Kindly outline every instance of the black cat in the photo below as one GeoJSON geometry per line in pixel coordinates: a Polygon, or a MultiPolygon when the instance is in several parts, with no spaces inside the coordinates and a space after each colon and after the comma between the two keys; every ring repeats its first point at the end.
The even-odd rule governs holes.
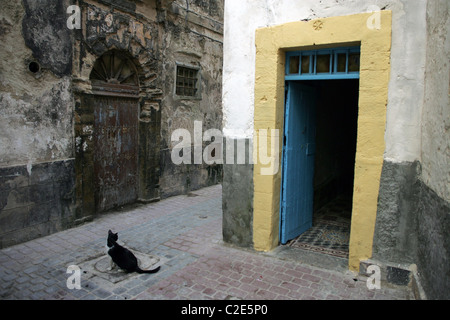
{"type": "Polygon", "coordinates": [[[159,271],[160,267],[150,270],[142,270],[138,265],[137,259],[135,255],[128,249],[122,246],[117,243],[118,237],[118,233],[113,233],[110,229],[108,232],[107,244],[108,252],[112,260],[111,270],[114,264],[115,264],[127,272],[148,273],[155,273],[159,271]]]}

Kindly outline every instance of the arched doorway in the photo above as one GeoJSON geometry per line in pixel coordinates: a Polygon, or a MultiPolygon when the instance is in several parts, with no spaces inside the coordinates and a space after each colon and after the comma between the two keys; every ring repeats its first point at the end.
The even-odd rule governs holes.
{"type": "Polygon", "coordinates": [[[139,84],[136,70],[132,61],[118,51],[110,51],[101,56],[96,62],[90,76],[94,95],[88,100],[93,103],[94,119],[94,172],[95,206],[97,213],[122,205],[134,202],[138,196],[138,140],[139,84]]]}
{"type": "Polygon", "coordinates": [[[98,212],[104,211],[134,202],[138,199],[139,189],[139,82],[137,70],[133,62],[126,53],[117,50],[113,50],[105,53],[97,59],[90,74],[90,79],[92,90],[82,95],[78,125],[76,125],[77,155],[78,171],[77,175],[79,190],[82,200],[82,215],[86,217],[98,212]]]}

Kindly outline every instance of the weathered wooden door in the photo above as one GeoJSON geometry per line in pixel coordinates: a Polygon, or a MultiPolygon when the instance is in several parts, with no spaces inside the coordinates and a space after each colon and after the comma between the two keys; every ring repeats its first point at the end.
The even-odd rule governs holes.
{"type": "Polygon", "coordinates": [[[94,157],[94,181],[96,193],[95,197],[96,207],[96,211],[104,211],[125,204],[133,202],[137,199],[138,173],[138,100],[133,98],[126,97],[104,96],[94,96],[94,144],[95,148],[94,157]]]}
{"type": "Polygon", "coordinates": [[[91,73],[92,91],[94,95],[89,99],[94,115],[94,170],[95,210],[99,212],[136,201],[138,197],[138,174],[139,98],[139,85],[136,68],[130,59],[123,53],[116,51],[106,53],[97,60],[91,73]]]}
{"type": "Polygon", "coordinates": [[[283,172],[281,205],[280,240],[283,245],[304,232],[312,226],[313,202],[313,188],[314,166],[315,144],[315,109],[316,93],[313,87],[303,85],[298,82],[291,81],[286,84],[287,88],[285,115],[285,126],[283,152],[283,172]]]}

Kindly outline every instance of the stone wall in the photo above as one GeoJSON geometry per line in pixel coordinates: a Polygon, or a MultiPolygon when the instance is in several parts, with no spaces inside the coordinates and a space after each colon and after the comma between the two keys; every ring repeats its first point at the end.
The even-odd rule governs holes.
{"type": "Polygon", "coordinates": [[[0,186],[1,193],[0,208],[0,248],[63,229],[73,224],[74,167],[73,160],[73,99],[71,86],[72,54],[72,36],[66,26],[66,1],[24,1],[3,2],[0,17],[0,38],[2,45],[0,52],[0,186]]]}
{"type": "Polygon", "coordinates": [[[415,262],[417,257],[418,236],[417,238],[418,225],[417,208],[420,191],[419,179],[421,167],[419,162],[409,163],[410,162],[396,163],[384,161],[380,184],[376,225],[374,235],[373,254],[373,258],[385,262],[410,264],[415,262]]]}
{"type": "Polygon", "coordinates": [[[223,234],[223,240],[234,245],[244,247],[253,248],[253,165],[250,156],[253,152],[250,139],[224,139],[224,149],[227,154],[233,154],[231,163],[225,162],[223,166],[224,175],[222,184],[223,234]]]}
{"type": "Polygon", "coordinates": [[[0,166],[7,166],[60,159],[71,157],[73,145],[71,128],[73,101],[71,94],[71,70],[72,44],[71,35],[67,30],[63,2],[46,1],[38,2],[32,1],[14,1],[4,5],[0,16],[2,49],[0,53],[0,100],[2,106],[0,120],[0,166]]]}
{"type": "MultiPolygon", "coordinates": [[[[162,89],[165,93],[161,103],[161,197],[166,197],[195,190],[207,185],[215,184],[222,181],[222,165],[190,164],[174,165],[171,160],[172,149],[174,145],[171,140],[172,133],[177,129],[187,129],[194,138],[194,121],[202,121],[203,132],[209,129],[215,129],[222,130],[222,93],[221,86],[222,82],[223,18],[223,1],[189,1],[189,8],[186,1],[179,0],[172,3],[165,13],[165,17],[161,23],[160,40],[161,45],[160,58],[163,62],[161,68],[161,77],[162,89]],[[180,97],[175,94],[176,70],[177,64],[198,69],[200,74],[200,93],[195,97],[180,97]]],[[[202,144],[202,151],[209,142],[205,140],[202,144]]]]}
{"type": "Polygon", "coordinates": [[[90,78],[92,69],[95,63],[103,54],[114,51],[119,52],[129,59],[136,68],[139,81],[139,164],[138,199],[144,201],[153,201],[160,198],[159,182],[160,172],[160,134],[161,112],[160,104],[164,93],[161,89],[160,73],[162,62],[159,56],[159,27],[157,19],[157,12],[165,8],[157,8],[155,2],[147,2],[138,4],[128,1],[79,1],[82,16],[87,18],[82,22],[81,30],[74,30],[74,47],[73,72],[75,107],[74,120],[75,148],[76,198],[76,219],[80,222],[94,218],[97,213],[95,205],[94,174],[94,162],[95,152],[93,135],[94,121],[94,111],[86,102],[92,97],[93,92],[90,78]]]}
{"type": "Polygon", "coordinates": [[[420,160],[413,162],[397,162],[385,160],[381,179],[376,230],[374,238],[373,258],[383,262],[410,264],[417,264],[419,279],[428,299],[448,299],[450,290],[450,238],[448,232],[450,228],[450,168],[448,162],[450,155],[450,140],[449,125],[450,113],[448,94],[449,90],[448,57],[450,53],[450,42],[448,36],[449,16],[449,5],[447,1],[428,1],[426,11],[427,52],[424,70],[425,80],[421,119],[421,147],[420,160]]]}
{"type": "Polygon", "coordinates": [[[24,165],[4,168],[0,169],[0,248],[12,245],[63,230],[74,225],[74,217],[73,213],[74,201],[74,164],[73,159],[53,162],[35,163],[32,167],[24,165]]]}
{"type": "Polygon", "coordinates": [[[39,1],[17,0],[3,3],[0,15],[0,105],[0,243],[0,248],[61,230],[94,218],[97,214],[93,199],[95,194],[92,179],[94,172],[92,159],[94,155],[93,132],[94,114],[82,101],[88,96],[93,96],[90,75],[95,62],[104,54],[116,50],[127,56],[136,67],[139,80],[139,165],[138,200],[153,201],[172,195],[183,193],[220,182],[222,178],[221,164],[174,166],[170,160],[172,130],[179,128],[191,128],[195,120],[202,121],[204,128],[222,129],[221,92],[223,13],[223,1],[175,1],[85,0],[39,1]],[[201,71],[201,96],[196,99],[179,99],[174,94],[176,62],[200,67],[201,71]],[[68,6],[74,4],[80,8],[81,28],[67,28],[68,6]]]}
{"type": "Polygon", "coordinates": [[[429,299],[450,299],[450,238],[449,234],[450,226],[450,206],[449,202],[444,200],[425,184],[420,181],[420,188],[419,201],[417,209],[418,230],[417,231],[418,244],[417,251],[417,259],[415,262],[418,266],[419,275],[421,283],[429,299]]]}
{"type": "Polygon", "coordinates": [[[449,299],[450,277],[449,257],[450,239],[448,232],[450,225],[450,203],[443,199],[422,181],[422,167],[419,161],[412,163],[384,163],[381,181],[377,218],[373,249],[373,261],[382,265],[395,265],[412,272],[411,265],[417,265],[417,280],[424,289],[425,296],[420,298],[437,299],[449,299]]]}
{"type": "Polygon", "coordinates": [[[433,299],[450,299],[450,167],[449,163],[450,155],[450,132],[449,73],[450,39],[448,31],[450,27],[450,2],[443,0],[428,1],[426,14],[427,28],[427,50],[425,72],[424,107],[422,118],[422,150],[421,157],[422,173],[420,177],[419,201],[417,209],[418,231],[418,238],[417,263],[422,283],[428,298],[433,299]]]}

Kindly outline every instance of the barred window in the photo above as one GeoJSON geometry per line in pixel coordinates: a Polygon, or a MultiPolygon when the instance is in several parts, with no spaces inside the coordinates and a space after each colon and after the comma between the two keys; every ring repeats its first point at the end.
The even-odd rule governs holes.
{"type": "Polygon", "coordinates": [[[193,97],[197,97],[198,91],[198,86],[199,70],[197,69],[187,67],[183,66],[177,66],[176,81],[176,95],[181,96],[193,97]]]}

